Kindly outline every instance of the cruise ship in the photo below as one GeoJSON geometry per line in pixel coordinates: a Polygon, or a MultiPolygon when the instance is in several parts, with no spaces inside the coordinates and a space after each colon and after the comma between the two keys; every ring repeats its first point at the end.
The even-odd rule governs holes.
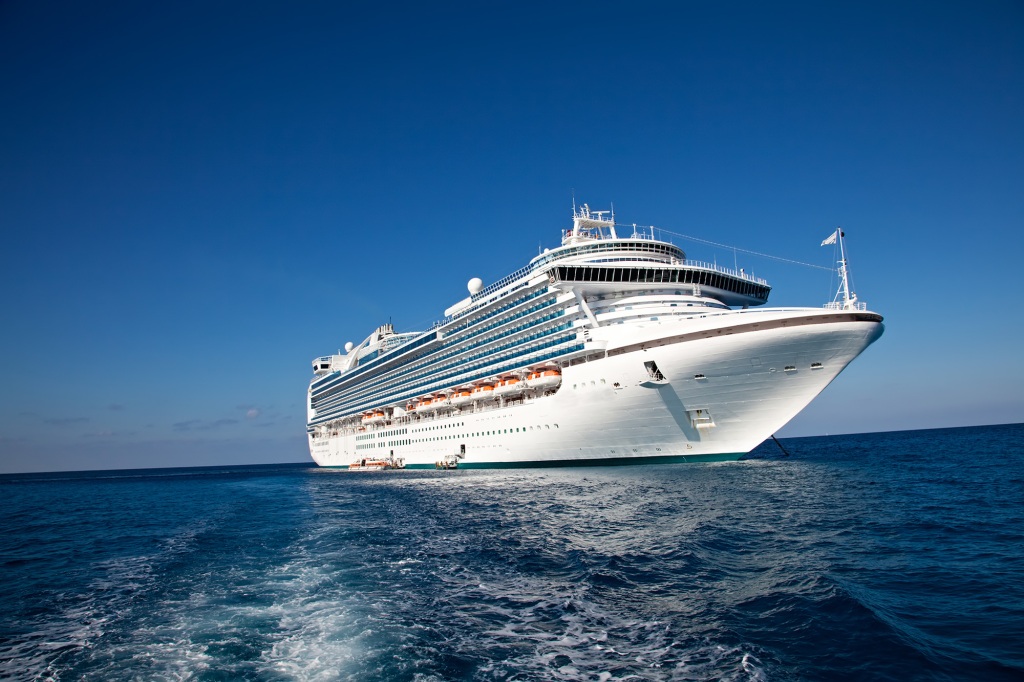
{"type": "Polygon", "coordinates": [[[378,470],[384,468],[464,468],[717,461],[739,459],[786,424],[883,332],[882,317],[866,308],[849,289],[842,230],[837,230],[822,244],[840,244],[840,286],[835,299],[819,308],[766,307],[771,286],[746,272],[688,259],[683,250],[648,230],[618,225],[609,211],[591,211],[587,205],[573,209],[572,227],[563,231],[560,246],[546,250],[521,269],[486,286],[476,277],[468,283],[469,296],[446,309],[443,318],[424,331],[397,333],[391,324],[382,325],[358,345],[346,342],[344,352],[315,359],[307,396],[307,433],[312,458],[320,466],[378,470]]]}

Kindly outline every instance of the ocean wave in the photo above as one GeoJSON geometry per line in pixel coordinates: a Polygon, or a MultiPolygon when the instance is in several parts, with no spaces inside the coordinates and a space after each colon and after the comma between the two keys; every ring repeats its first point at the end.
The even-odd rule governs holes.
{"type": "Polygon", "coordinates": [[[7,580],[1,583],[0,677],[20,679],[526,680],[1019,679],[1024,672],[1018,641],[1024,595],[1018,497],[1020,459],[979,457],[966,469],[959,458],[894,457],[883,436],[874,435],[858,445],[833,438],[799,444],[791,458],[710,466],[660,466],[577,470],[413,472],[366,476],[289,468],[258,475],[91,482],[60,489],[61,515],[51,513],[47,487],[9,487],[0,541],[7,580]]]}
{"type": "MultiPolygon", "coordinates": [[[[139,607],[148,603],[148,593],[158,588],[156,568],[192,551],[196,537],[210,525],[205,521],[201,521],[172,534],[160,542],[157,551],[151,554],[120,557],[93,562],[82,574],[90,576],[80,590],[57,581],[48,595],[44,595],[36,610],[19,624],[25,633],[0,644],[0,678],[15,680],[59,680],[66,679],[68,670],[75,662],[97,656],[108,656],[108,652],[100,647],[112,632],[116,633],[126,622],[134,618],[139,607]]],[[[74,575],[64,575],[63,580],[75,579],[74,575]]],[[[62,580],[57,574],[54,581],[62,580]]]]}

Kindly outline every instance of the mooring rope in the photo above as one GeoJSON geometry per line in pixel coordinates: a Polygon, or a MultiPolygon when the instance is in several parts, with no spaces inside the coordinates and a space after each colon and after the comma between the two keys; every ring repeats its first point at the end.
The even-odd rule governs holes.
{"type": "Polygon", "coordinates": [[[786,450],[778,440],[774,434],[772,434],[771,438],[772,438],[785,455],[783,456],[789,457],[790,453],[786,450]]]}

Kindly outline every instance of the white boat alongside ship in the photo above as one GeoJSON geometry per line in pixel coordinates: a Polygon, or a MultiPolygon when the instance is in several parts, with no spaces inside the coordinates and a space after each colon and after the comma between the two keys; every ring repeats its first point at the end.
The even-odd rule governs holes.
{"type": "Polygon", "coordinates": [[[464,468],[628,463],[650,461],[714,461],[740,458],[792,419],[883,331],[882,317],[866,308],[849,289],[842,231],[837,230],[825,243],[840,243],[840,287],[835,300],[821,308],[766,308],[769,284],[744,272],[688,260],[681,248],[631,227],[630,237],[620,237],[613,217],[584,208],[574,211],[573,228],[564,232],[561,245],[534,258],[527,266],[485,288],[478,278],[469,282],[469,296],[446,310],[444,318],[423,332],[399,333],[384,324],[358,345],[346,344],[345,352],[315,359],[307,397],[309,446],[318,465],[362,469],[369,462],[402,462],[405,468],[464,468]]]}

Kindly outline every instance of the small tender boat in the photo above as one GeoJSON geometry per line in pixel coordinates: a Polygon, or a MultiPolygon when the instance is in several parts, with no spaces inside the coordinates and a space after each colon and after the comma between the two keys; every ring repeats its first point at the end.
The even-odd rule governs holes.
{"type": "Polygon", "coordinates": [[[349,471],[378,471],[394,469],[402,469],[405,465],[403,459],[387,458],[383,459],[362,459],[352,463],[348,466],[349,471]]]}
{"type": "Polygon", "coordinates": [[[449,454],[442,459],[435,462],[435,469],[444,470],[450,470],[457,469],[460,455],[454,454],[449,454]]]}

